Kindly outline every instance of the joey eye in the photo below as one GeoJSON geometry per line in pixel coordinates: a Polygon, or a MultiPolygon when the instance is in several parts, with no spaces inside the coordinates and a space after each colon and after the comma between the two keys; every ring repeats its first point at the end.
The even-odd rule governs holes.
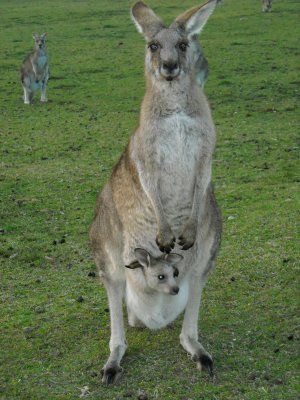
{"type": "Polygon", "coordinates": [[[159,275],[158,278],[160,280],[164,280],[165,279],[165,275],[159,275]]]}
{"type": "Polygon", "coordinates": [[[179,45],[179,49],[184,52],[185,52],[188,46],[188,44],[184,42],[181,42],[179,45]]]}
{"type": "Polygon", "coordinates": [[[148,47],[150,48],[151,52],[153,52],[153,53],[157,51],[159,46],[157,45],[159,44],[154,43],[150,43],[148,47]]]}
{"type": "Polygon", "coordinates": [[[173,275],[174,279],[176,277],[178,277],[179,273],[178,271],[174,271],[173,275]]]}

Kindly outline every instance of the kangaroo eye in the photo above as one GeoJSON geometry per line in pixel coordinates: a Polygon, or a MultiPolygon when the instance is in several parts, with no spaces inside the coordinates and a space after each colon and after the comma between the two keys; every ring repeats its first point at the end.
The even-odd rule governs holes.
{"type": "Polygon", "coordinates": [[[183,42],[182,41],[179,45],[179,49],[184,52],[185,52],[188,46],[188,44],[183,42]]]}
{"type": "Polygon", "coordinates": [[[179,274],[178,270],[175,270],[173,274],[174,279],[176,276],[177,278],[179,274]]]}
{"type": "Polygon", "coordinates": [[[165,275],[159,275],[158,278],[160,280],[164,280],[165,279],[165,275]]]}
{"type": "Polygon", "coordinates": [[[159,45],[155,43],[151,43],[148,47],[150,48],[151,52],[153,52],[153,53],[157,51],[159,46],[157,46],[159,45]]]}

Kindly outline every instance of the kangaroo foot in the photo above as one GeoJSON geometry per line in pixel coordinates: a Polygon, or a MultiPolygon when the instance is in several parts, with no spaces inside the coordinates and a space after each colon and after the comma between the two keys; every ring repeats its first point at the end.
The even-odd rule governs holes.
{"type": "Polygon", "coordinates": [[[102,382],[107,385],[111,385],[116,383],[120,378],[123,372],[123,368],[116,364],[109,364],[111,365],[107,365],[101,370],[102,382]]]}
{"type": "Polygon", "coordinates": [[[182,334],[180,337],[180,341],[183,348],[192,356],[192,361],[196,362],[197,368],[201,371],[207,371],[210,376],[214,378],[213,365],[213,361],[211,356],[197,340],[189,337],[184,337],[182,334]]]}
{"type": "Polygon", "coordinates": [[[210,355],[199,352],[201,354],[195,354],[192,356],[192,360],[196,362],[197,366],[197,368],[201,371],[205,371],[211,376],[209,377],[214,377],[213,365],[213,361],[210,355]]]}

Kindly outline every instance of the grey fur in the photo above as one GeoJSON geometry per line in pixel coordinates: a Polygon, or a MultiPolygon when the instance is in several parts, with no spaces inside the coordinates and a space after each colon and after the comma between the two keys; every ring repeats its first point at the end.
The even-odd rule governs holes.
{"type": "MultiPolygon", "coordinates": [[[[196,36],[201,30],[214,9],[217,0],[210,0],[201,7],[196,7],[179,16],[170,27],[166,28],[160,19],[142,2],[136,3],[132,10],[132,17],[138,29],[144,36],[147,42],[146,48],[145,69],[147,88],[141,108],[139,125],[114,170],[108,182],[98,197],[95,216],[90,231],[90,238],[98,271],[106,289],[109,302],[111,322],[110,355],[103,369],[103,383],[115,383],[123,372],[120,363],[127,347],[124,329],[122,302],[125,297],[128,305],[128,292],[133,304],[139,304],[138,312],[151,314],[151,318],[143,322],[150,328],[156,329],[164,326],[185,310],[180,342],[199,367],[211,370],[212,358],[198,340],[198,316],[202,290],[212,267],[219,246],[221,233],[221,218],[214,196],[211,180],[212,157],[215,144],[215,130],[207,100],[197,82],[197,65],[193,45],[196,36]],[[159,259],[163,253],[170,253],[174,247],[183,258],[177,283],[180,290],[177,296],[152,292],[147,303],[136,300],[142,270],[137,267],[135,248],[144,248],[154,259],[159,259]],[[123,268],[127,264],[135,269],[123,268]],[[130,276],[136,277],[131,282],[130,276]]],[[[145,285],[140,293],[140,301],[148,291],[145,285]]]]}

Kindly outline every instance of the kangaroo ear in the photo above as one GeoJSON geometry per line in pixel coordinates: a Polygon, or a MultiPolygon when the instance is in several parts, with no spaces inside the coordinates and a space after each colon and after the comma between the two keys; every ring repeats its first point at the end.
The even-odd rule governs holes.
{"type": "Polygon", "coordinates": [[[140,248],[136,248],[134,251],[135,256],[138,262],[145,268],[150,266],[150,262],[151,258],[150,254],[144,249],[140,248]]]}
{"type": "Polygon", "coordinates": [[[37,37],[38,39],[38,34],[34,33],[33,32],[32,36],[35,41],[36,39],[37,37]]]}
{"type": "Polygon", "coordinates": [[[195,7],[187,11],[178,17],[176,19],[171,26],[173,28],[177,27],[178,28],[185,31],[189,38],[195,35],[199,34],[205,25],[208,19],[214,10],[217,2],[217,0],[208,0],[204,5],[195,7]]]}
{"type": "Polygon", "coordinates": [[[152,38],[162,29],[166,27],[159,17],[157,17],[155,13],[145,4],[141,1],[139,1],[131,8],[131,15],[132,19],[136,26],[138,31],[145,37],[145,39],[149,41],[152,38]]]}
{"type": "Polygon", "coordinates": [[[168,253],[170,254],[166,254],[164,258],[165,258],[166,261],[173,265],[175,265],[179,263],[183,258],[183,256],[176,253],[168,253]]]}
{"type": "Polygon", "coordinates": [[[47,37],[47,33],[43,33],[41,37],[42,39],[46,39],[47,37]]]}

